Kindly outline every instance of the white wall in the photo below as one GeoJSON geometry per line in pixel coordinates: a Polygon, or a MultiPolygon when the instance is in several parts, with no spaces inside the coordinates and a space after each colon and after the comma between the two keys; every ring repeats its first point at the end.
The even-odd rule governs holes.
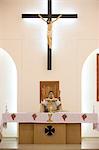
{"type": "MultiPolygon", "coordinates": [[[[96,79],[96,58],[97,52],[99,55],[99,49],[96,49],[95,51],[91,53],[85,61],[82,69],[82,112],[87,113],[92,113],[94,111],[97,113],[99,113],[99,102],[97,102],[96,93],[96,84],[97,86],[96,79]]],[[[95,137],[93,136],[99,137],[99,132],[98,132],[94,130],[93,129],[93,125],[91,124],[83,124],[82,129],[82,136],[85,137],[95,137]]]]}
{"type": "Polygon", "coordinates": [[[80,18],[68,22],[68,19],[61,19],[56,22],[53,27],[53,71],[47,71],[46,66],[47,61],[46,59],[47,57],[46,52],[47,54],[46,24],[39,19],[34,19],[31,21],[27,21],[21,18],[21,14],[29,12],[36,13],[45,13],[47,8],[47,0],[42,0],[42,2],[39,0],[0,0],[0,17],[2,21],[0,21],[0,47],[6,49],[8,53],[12,56],[16,64],[18,72],[18,111],[39,111],[39,97],[40,93],[39,88],[39,81],[44,80],[59,80],[60,82],[61,95],[64,109],[66,110],[79,112],[81,109],[81,74],[82,66],[84,61],[91,52],[99,46],[99,1],[95,0],[53,0],[53,13],[60,13],[77,12],[80,18]]]}
{"type": "MultiPolygon", "coordinates": [[[[6,106],[7,104],[8,111],[11,112],[16,112],[17,110],[17,73],[15,64],[12,59],[6,51],[0,48],[0,119],[1,121],[2,116],[1,114],[5,112],[6,110],[6,106]]],[[[16,136],[17,132],[16,129],[16,125],[11,124],[9,125],[8,126],[7,130],[4,130],[3,135],[4,136],[9,136],[10,133],[10,136],[16,136]]]]}

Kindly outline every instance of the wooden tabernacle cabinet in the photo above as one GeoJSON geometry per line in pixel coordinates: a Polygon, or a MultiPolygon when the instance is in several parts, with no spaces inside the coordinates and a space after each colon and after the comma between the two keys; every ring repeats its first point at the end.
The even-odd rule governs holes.
{"type": "Polygon", "coordinates": [[[68,124],[52,123],[53,124],[49,123],[44,124],[42,123],[38,124],[28,123],[19,123],[19,144],[81,144],[81,125],[79,122],[78,124],[76,123],[73,124],[69,123],[68,124]]]}

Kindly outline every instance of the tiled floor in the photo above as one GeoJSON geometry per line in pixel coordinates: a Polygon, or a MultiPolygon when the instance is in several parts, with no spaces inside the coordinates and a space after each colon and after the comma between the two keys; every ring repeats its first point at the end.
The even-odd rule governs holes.
{"type": "Polygon", "coordinates": [[[88,138],[82,140],[82,144],[80,145],[75,145],[77,144],[73,145],[68,145],[70,144],[66,145],[61,145],[63,144],[55,145],[50,145],[46,144],[46,145],[41,144],[40,146],[40,144],[36,145],[37,144],[32,145],[28,145],[26,144],[22,145],[18,145],[17,142],[17,140],[16,139],[12,139],[8,138],[10,139],[3,139],[3,140],[0,144],[0,150],[8,150],[6,149],[13,150],[15,149],[20,150],[81,150],[81,149],[85,150],[89,149],[87,150],[95,150],[99,149],[99,138],[92,138],[88,139],[88,138]]]}

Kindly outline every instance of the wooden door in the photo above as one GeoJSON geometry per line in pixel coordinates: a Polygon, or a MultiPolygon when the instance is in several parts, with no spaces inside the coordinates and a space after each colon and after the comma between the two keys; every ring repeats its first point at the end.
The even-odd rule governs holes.
{"type": "Polygon", "coordinates": [[[96,69],[97,73],[96,74],[96,79],[97,81],[96,80],[97,86],[96,84],[97,90],[97,94],[96,98],[97,96],[97,101],[99,101],[99,54],[97,54],[97,61],[96,66],[97,64],[96,69]]]}
{"type": "Polygon", "coordinates": [[[34,124],[30,123],[19,123],[19,144],[33,144],[34,142],[34,124]]]}

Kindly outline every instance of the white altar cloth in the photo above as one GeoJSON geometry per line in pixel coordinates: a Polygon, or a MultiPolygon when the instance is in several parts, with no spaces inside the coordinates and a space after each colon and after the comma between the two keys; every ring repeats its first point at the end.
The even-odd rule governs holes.
{"type": "Polygon", "coordinates": [[[96,113],[79,113],[63,112],[47,113],[29,113],[21,112],[19,113],[3,113],[2,118],[2,122],[5,123],[10,122],[25,123],[48,123],[51,118],[51,123],[97,123],[98,118],[98,114],[96,113]]]}

